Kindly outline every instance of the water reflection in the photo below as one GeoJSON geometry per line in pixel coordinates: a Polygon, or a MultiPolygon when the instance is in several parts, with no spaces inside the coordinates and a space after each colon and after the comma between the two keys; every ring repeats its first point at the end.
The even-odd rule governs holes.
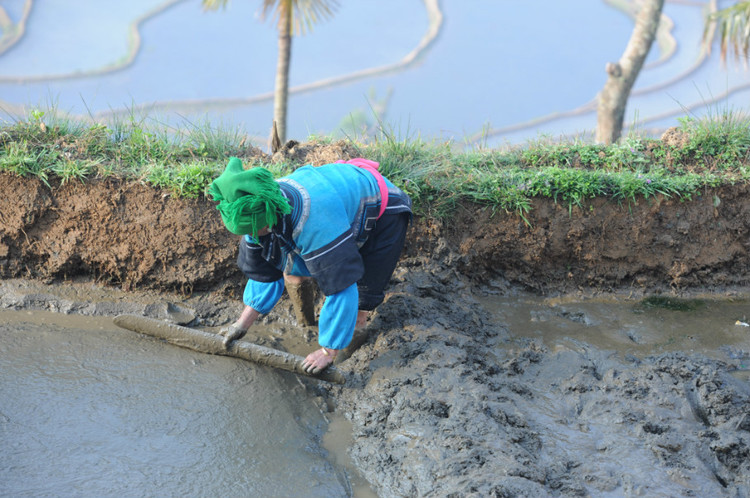
{"type": "MultiPolygon", "coordinates": [[[[492,146],[523,142],[541,135],[586,134],[590,137],[596,121],[595,100],[605,81],[604,63],[619,59],[632,32],[633,20],[610,2],[557,2],[548,0],[416,1],[382,0],[378,2],[344,2],[331,20],[316,26],[312,34],[296,39],[292,58],[289,136],[299,139],[315,134],[359,133],[376,123],[374,109],[396,135],[451,138],[492,146]],[[399,66],[414,52],[417,59],[399,66]]],[[[35,1],[23,38],[0,55],[1,115],[10,118],[23,114],[25,106],[49,106],[83,117],[126,119],[142,111],[158,122],[238,127],[264,143],[269,129],[276,54],[276,33],[272,24],[258,20],[253,2],[231,2],[226,12],[204,13],[199,0],[142,0],[109,4],[87,0],[64,5],[35,1]]],[[[722,66],[716,49],[706,58],[701,46],[704,17],[709,1],[666,2],[664,12],[677,48],[655,45],[639,78],[626,111],[626,122],[646,131],[676,125],[679,117],[713,115],[744,106],[750,86],[750,73],[735,65],[722,66]]],[[[7,0],[2,4],[10,19],[19,23],[27,0],[7,0]]],[[[718,2],[719,8],[732,4],[727,0],[718,2]]]]}

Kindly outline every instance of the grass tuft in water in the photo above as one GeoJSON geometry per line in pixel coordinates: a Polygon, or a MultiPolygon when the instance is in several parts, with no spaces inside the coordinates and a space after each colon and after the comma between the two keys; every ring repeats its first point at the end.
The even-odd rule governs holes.
{"type": "Polygon", "coordinates": [[[649,296],[639,302],[638,307],[642,309],[664,309],[672,311],[677,311],[684,312],[695,311],[705,306],[706,304],[705,300],[695,299],[689,299],[673,297],[657,296],[649,296]]]}

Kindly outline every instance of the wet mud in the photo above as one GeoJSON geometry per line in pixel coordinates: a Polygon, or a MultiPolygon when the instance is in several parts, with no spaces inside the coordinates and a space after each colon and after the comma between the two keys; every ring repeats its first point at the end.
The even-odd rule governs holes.
{"type": "MultiPolygon", "coordinates": [[[[511,213],[498,213],[473,205],[459,206],[451,222],[424,217],[416,218],[384,302],[372,316],[358,350],[337,366],[347,381],[341,386],[304,379],[306,387],[351,424],[350,458],[378,496],[750,496],[750,384],[742,371],[750,356],[747,336],[738,336],[728,353],[710,354],[710,347],[692,348],[687,341],[670,348],[649,347],[649,337],[614,323],[609,343],[581,335],[566,341],[554,340],[555,332],[527,334],[487,305],[495,297],[509,300],[523,292],[583,300],[603,296],[637,301],[649,297],[689,298],[696,293],[718,299],[747,299],[750,293],[750,198],[746,185],[707,191],[689,201],[661,198],[624,207],[599,198],[573,210],[548,200],[535,200],[526,221],[511,213]]],[[[129,312],[207,329],[230,323],[241,309],[242,276],[235,267],[236,239],[224,230],[212,205],[204,201],[180,201],[136,183],[101,180],[90,185],[68,184],[51,189],[32,180],[0,175],[0,227],[0,307],[110,316],[129,312]]],[[[316,347],[316,327],[299,325],[287,296],[251,330],[246,339],[302,356],[316,347]]],[[[577,312],[563,316],[571,329],[586,329],[589,316],[577,312]]],[[[342,148],[313,156],[319,164],[341,158],[342,148]]],[[[552,305],[532,318],[560,317],[561,308],[552,305]]],[[[701,334],[716,333],[709,323],[701,334]]]]}
{"type": "MultiPolygon", "coordinates": [[[[397,271],[386,300],[369,322],[365,343],[337,368],[347,377],[343,386],[305,379],[310,394],[320,396],[321,408],[345,417],[351,425],[350,458],[377,496],[747,496],[750,491],[750,383],[745,372],[750,361],[750,334],[738,331],[731,347],[722,351],[720,343],[688,348],[687,343],[660,350],[656,338],[628,336],[627,324],[612,324],[612,337],[624,333],[634,347],[612,347],[611,339],[587,340],[583,332],[601,317],[555,304],[539,307],[527,316],[562,332],[559,337],[522,333],[517,321],[494,314],[488,304],[499,297],[495,289],[472,286],[451,269],[430,262],[406,260],[397,271]]],[[[0,285],[0,304],[9,309],[48,309],[110,317],[126,309],[170,321],[167,310],[180,308],[182,314],[202,315],[190,306],[209,300],[204,296],[170,305],[179,295],[124,292],[133,299],[102,301],[101,288],[85,284],[50,285],[20,279],[0,285]],[[84,301],[89,289],[93,301],[84,301]]],[[[286,297],[247,339],[303,355],[315,346],[315,330],[297,326],[286,297]]],[[[522,296],[504,295],[499,307],[524,300],[522,296]]],[[[750,303],[750,297],[734,294],[717,298],[750,303]]]]}
{"type": "MultiPolygon", "coordinates": [[[[330,388],[340,410],[352,418],[354,429],[353,459],[384,496],[746,496],[750,493],[750,434],[747,427],[750,410],[750,385],[745,377],[733,375],[749,363],[750,335],[739,336],[734,349],[721,360],[698,351],[667,351],[660,354],[630,353],[628,348],[601,348],[582,340],[554,341],[524,337],[497,320],[480,302],[488,297],[439,267],[425,265],[403,269],[386,304],[371,325],[378,334],[351,358],[354,377],[348,388],[330,388]]],[[[585,329],[586,314],[565,317],[585,329]]],[[[560,309],[549,305],[545,313],[559,313],[560,309]]]]}

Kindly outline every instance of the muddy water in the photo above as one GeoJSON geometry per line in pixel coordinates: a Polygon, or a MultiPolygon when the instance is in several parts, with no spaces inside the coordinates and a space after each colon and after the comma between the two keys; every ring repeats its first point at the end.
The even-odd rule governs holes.
{"type": "Polygon", "coordinates": [[[228,358],[195,353],[114,327],[110,318],[73,316],[36,311],[0,311],[0,459],[0,496],[155,496],[202,496],[352,496],[352,486],[343,465],[336,464],[319,443],[329,423],[297,378],[228,358]]]}
{"type": "Polygon", "coordinates": [[[512,336],[541,340],[550,349],[578,349],[590,345],[602,350],[612,351],[622,357],[629,355],[640,357],[676,351],[702,354],[708,357],[737,364],[736,376],[747,380],[750,367],[750,298],[718,298],[710,296],[680,299],[674,298],[651,298],[644,300],[619,299],[611,296],[578,300],[574,297],[550,298],[522,294],[510,297],[485,297],[481,299],[483,306],[491,312],[499,322],[507,326],[512,336]]]}

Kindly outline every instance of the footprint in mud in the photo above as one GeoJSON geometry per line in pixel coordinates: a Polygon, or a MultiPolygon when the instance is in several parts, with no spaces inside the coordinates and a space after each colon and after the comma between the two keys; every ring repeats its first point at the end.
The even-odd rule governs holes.
{"type": "Polygon", "coordinates": [[[162,302],[145,306],[144,315],[151,318],[161,319],[180,325],[187,325],[194,321],[196,317],[195,312],[191,309],[167,302],[162,302]]]}
{"type": "Polygon", "coordinates": [[[645,344],[646,342],[641,334],[640,334],[635,330],[631,329],[627,329],[622,331],[625,336],[634,343],[640,345],[645,344]]]}

